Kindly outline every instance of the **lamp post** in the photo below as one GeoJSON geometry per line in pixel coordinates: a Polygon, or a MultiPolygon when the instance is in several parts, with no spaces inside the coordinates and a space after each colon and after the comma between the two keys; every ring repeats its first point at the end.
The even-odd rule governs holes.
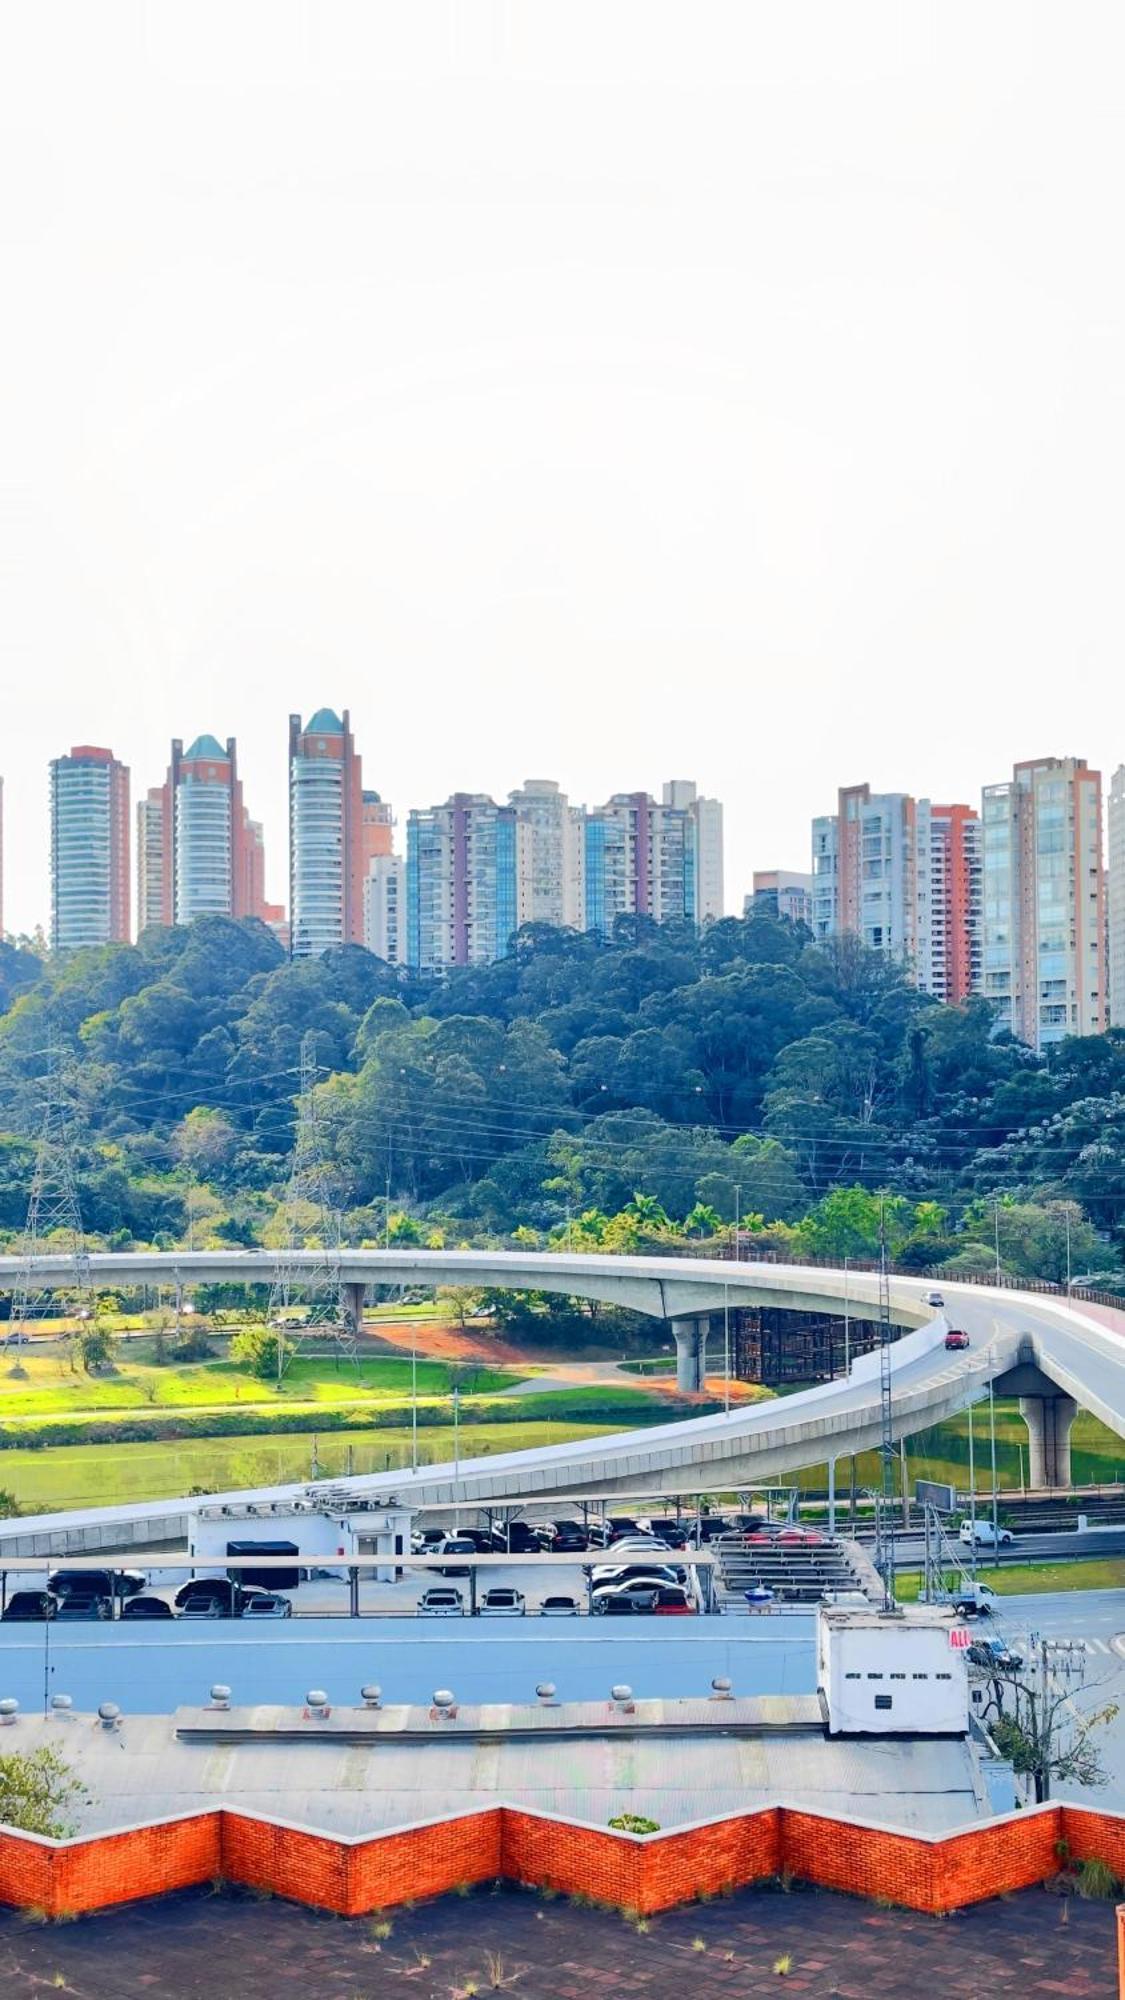
{"type": "Polygon", "coordinates": [[[1002,1277],[1000,1254],[999,1227],[999,1202],[994,1199],[994,1238],[995,1260],[995,1282],[1000,1285],[1002,1277]]]}

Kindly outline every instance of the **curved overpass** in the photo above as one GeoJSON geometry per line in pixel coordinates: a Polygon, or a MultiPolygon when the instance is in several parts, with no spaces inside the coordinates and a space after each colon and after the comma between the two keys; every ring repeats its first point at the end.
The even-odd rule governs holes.
{"type": "MultiPolygon", "coordinates": [[[[751,1408],[564,1445],[351,1479],[348,1487],[373,1499],[391,1492],[420,1504],[499,1505],[533,1497],[732,1490],[777,1480],[801,1468],[877,1447],[881,1433],[878,1353],[857,1360],[847,1377],[751,1408]]],[[[956,1413],[994,1382],[1001,1393],[1018,1395],[1029,1428],[1031,1484],[1065,1484],[1069,1476],[1069,1426],[1079,1403],[1125,1438],[1125,1317],[1043,1295],[942,1282],[948,1317],[971,1334],[967,1351],[945,1351],[945,1323],[921,1303],[930,1280],[894,1276],[890,1281],[891,1316],[904,1333],[891,1352],[895,1436],[906,1437],[956,1413]]],[[[727,1304],[876,1315],[878,1277],[802,1266],[536,1253],[407,1250],[341,1252],[339,1272],[357,1311],[367,1285],[479,1285],[553,1292],[616,1303],[669,1322],[676,1336],[682,1377],[702,1374],[708,1320],[727,1304]]],[[[324,1265],[320,1252],[224,1252],[96,1254],[88,1259],[90,1278],[99,1287],[212,1282],[270,1283],[284,1264],[297,1284],[303,1270],[324,1265]]],[[[183,1500],[96,1510],[101,1527],[186,1518],[183,1500]]],[[[70,1288],[76,1280],[73,1259],[51,1256],[34,1262],[36,1288],[70,1288]]],[[[0,1258],[0,1291],[17,1283],[26,1268],[19,1258],[0,1258]]],[[[38,1525],[25,1519],[0,1533],[23,1543],[38,1525]]],[[[294,1496],[305,1489],[296,1486],[263,1491],[263,1500],[294,1496]]],[[[83,1517],[41,1517],[45,1533],[83,1517]]]]}

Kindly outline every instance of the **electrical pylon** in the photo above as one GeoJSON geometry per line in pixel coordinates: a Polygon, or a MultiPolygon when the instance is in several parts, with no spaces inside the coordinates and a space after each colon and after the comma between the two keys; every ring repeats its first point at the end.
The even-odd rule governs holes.
{"type": "Polygon", "coordinates": [[[28,1338],[27,1326],[54,1303],[55,1294],[37,1283],[36,1260],[49,1254],[73,1259],[75,1306],[78,1317],[88,1317],[92,1293],[90,1266],[81,1217],[70,1127],[70,1110],[62,1050],[52,1032],[48,1040],[44,1108],[37,1142],[27,1216],[5,1345],[22,1345],[28,1338]]]}
{"type": "Polygon", "coordinates": [[[882,1570],[884,1589],[884,1611],[889,1612],[895,1609],[896,1565],[894,1514],[895,1508],[894,1477],[896,1454],[893,1432],[893,1394],[891,1356],[894,1333],[891,1321],[885,1221],[885,1201],[880,1203],[879,1287],[881,1436],[883,1536],[882,1541],[882,1570]]]}
{"type": "Polygon", "coordinates": [[[328,1343],[332,1353],[357,1360],[357,1332],[348,1310],[341,1273],[342,1227],[316,1094],[319,1071],[312,1031],[302,1037],[294,1149],[284,1205],[286,1220],[286,1250],[304,1250],[307,1233],[316,1238],[308,1265],[296,1273],[286,1259],[279,1259],[269,1300],[270,1325],[289,1334],[289,1352],[284,1357],[279,1339],[278,1377],[299,1352],[328,1343]],[[307,1305],[306,1319],[286,1325],[293,1302],[307,1305]],[[308,1210],[316,1211],[310,1229],[308,1210]]]}

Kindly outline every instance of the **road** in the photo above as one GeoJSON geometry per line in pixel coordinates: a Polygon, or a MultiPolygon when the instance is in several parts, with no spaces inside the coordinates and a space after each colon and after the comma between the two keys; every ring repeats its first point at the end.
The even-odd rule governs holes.
{"type": "MultiPolygon", "coordinates": [[[[977,1548],[977,1568],[983,1572],[992,1567],[995,1553],[1003,1564],[1057,1561],[1084,1558],[1104,1558],[1125,1556],[1125,1526],[1094,1527],[1081,1533],[1072,1530],[1041,1534],[1016,1534],[1012,1542],[995,1551],[988,1545],[977,1548]]],[[[895,1538],[896,1560],[900,1568],[921,1568],[924,1560],[924,1538],[920,1533],[897,1530],[895,1538]]],[[[951,1542],[968,1567],[973,1552],[954,1537],[951,1542]]],[[[978,1520],[991,1519],[987,1509],[978,1506],[978,1520]]],[[[860,1535],[859,1539],[865,1546],[874,1546],[873,1536],[860,1535]]]]}

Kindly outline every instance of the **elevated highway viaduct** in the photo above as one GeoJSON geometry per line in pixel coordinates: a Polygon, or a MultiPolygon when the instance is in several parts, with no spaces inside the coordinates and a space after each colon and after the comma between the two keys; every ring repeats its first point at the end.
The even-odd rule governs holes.
{"type": "MultiPolygon", "coordinates": [[[[804,1467],[877,1447],[882,1437],[878,1355],[859,1358],[845,1377],[787,1397],[686,1421],[568,1444],[351,1479],[348,1490],[377,1504],[391,1492],[418,1505],[512,1505],[529,1499],[732,1490],[775,1482],[804,1467]]],[[[1069,1483],[1069,1428],[1080,1405],[1125,1438],[1125,1316],[1052,1295],[943,1282],[944,1316],[922,1303],[929,1279],[890,1278],[890,1314],[901,1333],[891,1354],[894,1436],[908,1436],[950,1417],[988,1391],[1017,1396],[1029,1429],[1029,1482],[1035,1486],[1069,1483]],[[971,1339],[966,1350],[945,1350],[946,1323],[965,1328],[971,1339]]],[[[878,1276],[803,1266],[543,1253],[408,1250],[341,1252],[338,1273],[357,1322],[368,1287],[479,1286],[558,1293],[622,1305],[668,1324],[676,1340],[679,1385],[694,1390],[703,1382],[708,1332],[728,1304],[871,1316],[878,1311],[878,1276]]],[[[322,1252],[96,1253],[84,1261],[97,1288],[182,1287],[218,1282],[272,1284],[284,1265],[296,1291],[303,1273],[324,1266],[322,1252]]],[[[0,1524],[0,1547],[21,1552],[38,1536],[51,1536],[51,1552],[113,1539],[169,1538],[185,1529],[188,1503],[180,1499],[0,1524]]],[[[38,1258],[31,1274],[17,1257],[0,1258],[0,1291],[29,1278],[37,1289],[70,1289],[77,1278],[72,1257],[38,1258]]],[[[238,1497],[278,1501],[305,1493],[295,1485],[238,1497]]]]}

